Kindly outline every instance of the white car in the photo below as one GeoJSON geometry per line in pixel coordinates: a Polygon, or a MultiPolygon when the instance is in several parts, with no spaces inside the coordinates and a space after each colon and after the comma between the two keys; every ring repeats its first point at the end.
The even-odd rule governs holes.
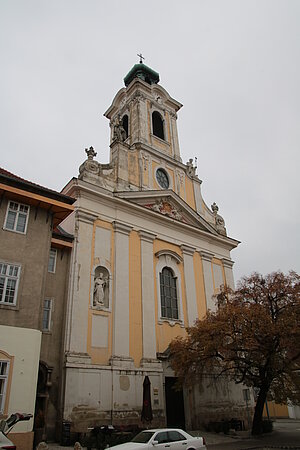
{"type": "Polygon", "coordinates": [[[167,448],[171,450],[206,450],[205,439],[201,437],[194,437],[180,429],[163,428],[165,429],[151,429],[142,431],[129,442],[111,447],[114,450],[143,450],[150,449],[155,450],[167,448]]]}

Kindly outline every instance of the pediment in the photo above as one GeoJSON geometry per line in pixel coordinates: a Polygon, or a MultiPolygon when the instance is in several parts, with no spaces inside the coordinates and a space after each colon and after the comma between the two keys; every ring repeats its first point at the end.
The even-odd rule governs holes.
{"type": "Polygon", "coordinates": [[[169,189],[162,192],[158,191],[120,192],[114,194],[117,196],[154,212],[157,214],[197,228],[215,235],[219,235],[218,234],[214,227],[203,218],[175,193],[169,189]]]}

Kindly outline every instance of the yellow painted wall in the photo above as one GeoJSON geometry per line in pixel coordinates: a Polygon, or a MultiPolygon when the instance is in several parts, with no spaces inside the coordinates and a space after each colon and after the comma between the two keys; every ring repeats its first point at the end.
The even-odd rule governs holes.
{"type": "MultiPolygon", "coordinates": [[[[88,322],[87,351],[87,352],[91,357],[93,364],[108,364],[112,351],[112,327],[113,319],[114,303],[113,292],[112,294],[112,299],[111,312],[105,311],[100,311],[90,308],[89,307],[88,322]],[[96,348],[91,346],[92,328],[92,315],[100,315],[108,318],[108,348],[96,348]]],[[[95,259],[95,233],[97,227],[108,229],[112,232],[111,237],[112,241],[111,242],[110,267],[111,272],[113,273],[114,267],[114,233],[113,228],[111,223],[100,220],[96,220],[94,224],[92,242],[91,262],[90,269],[90,276],[91,278],[93,267],[97,264],[99,264],[99,261],[95,259]]],[[[89,292],[89,298],[91,298],[91,291],[89,292]]],[[[91,282],[90,284],[90,290],[91,290],[91,282]]]]}
{"type": "Polygon", "coordinates": [[[129,183],[138,186],[139,184],[139,166],[138,159],[139,155],[137,151],[133,151],[135,152],[128,152],[128,158],[129,178],[129,183]]]}
{"type": "MultiPolygon", "coordinates": [[[[274,418],[279,417],[285,418],[283,417],[289,417],[287,405],[283,404],[276,404],[276,403],[272,401],[268,401],[268,404],[269,416],[274,418]]],[[[264,410],[263,413],[264,417],[267,417],[267,413],[266,406],[264,406],[264,410]]]]}
{"type": "Polygon", "coordinates": [[[152,144],[161,151],[166,154],[171,155],[171,146],[166,142],[159,138],[154,135],[152,135],[152,144]]]}
{"type": "Polygon", "coordinates": [[[141,249],[140,238],[137,232],[133,231],[130,235],[129,244],[129,272],[130,276],[129,285],[129,312],[130,322],[129,349],[130,355],[134,360],[135,366],[138,367],[142,358],[143,344],[142,321],[142,308],[141,263],[141,249]]]}
{"type": "Polygon", "coordinates": [[[196,210],[196,207],[194,195],[194,191],[193,184],[192,180],[187,177],[185,177],[185,183],[186,197],[186,201],[190,207],[196,210]]]}
{"type": "MultiPolygon", "coordinates": [[[[180,324],[176,323],[172,327],[169,322],[164,322],[160,323],[156,322],[156,326],[157,352],[163,353],[167,348],[172,339],[178,336],[184,336],[186,332],[184,328],[180,326],[180,324]]],[[[157,283],[159,282],[156,277],[156,265],[159,260],[155,257],[155,253],[161,250],[169,250],[173,251],[182,257],[182,252],[179,246],[174,245],[157,239],[154,242],[154,260],[155,300],[155,313],[158,318],[158,296],[157,291],[158,287],[157,283]]],[[[184,325],[187,326],[187,314],[186,299],[184,287],[185,286],[184,279],[184,274],[183,263],[179,263],[178,266],[181,276],[181,290],[183,313],[184,321],[184,325]]]]}

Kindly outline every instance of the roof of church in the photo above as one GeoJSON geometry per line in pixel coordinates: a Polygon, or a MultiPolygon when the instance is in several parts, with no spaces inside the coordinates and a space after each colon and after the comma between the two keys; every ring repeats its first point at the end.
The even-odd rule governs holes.
{"type": "Polygon", "coordinates": [[[157,84],[159,81],[159,74],[155,71],[144,64],[142,63],[138,63],[140,64],[135,64],[125,77],[124,81],[126,88],[131,82],[134,78],[138,78],[141,79],[151,85],[152,84],[157,84]]]}
{"type": "Polygon", "coordinates": [[[0,182],[4,184],[10,185],[14,185],[16,187],[20,187],[20,184],[24,190],[35,193],[38,193],[52,199],[56,200],[61,201],[68,204],[74,204],[75,199],[58,192],[37,184],[20,177],[0,167],[0,182]]]}

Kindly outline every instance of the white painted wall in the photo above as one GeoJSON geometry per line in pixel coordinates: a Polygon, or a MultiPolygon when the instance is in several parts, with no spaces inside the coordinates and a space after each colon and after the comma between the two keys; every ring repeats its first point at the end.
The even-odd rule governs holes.
{"type": "MultiPolygon", "coordinates": [[[[12,378],[11,387],[9,395],[8,413],[9,415],[16,412],[21,412],[34,414],[39,363],[41,340],[42,333],[38,330],[0,325],[0,350],[5,352],[14,357],[12,368],[12,378]]],[[[13,432],[25,432],[32,431],[33,423],[33,418],[28,422],[20,422],[14,428],[13,432]]]]}

